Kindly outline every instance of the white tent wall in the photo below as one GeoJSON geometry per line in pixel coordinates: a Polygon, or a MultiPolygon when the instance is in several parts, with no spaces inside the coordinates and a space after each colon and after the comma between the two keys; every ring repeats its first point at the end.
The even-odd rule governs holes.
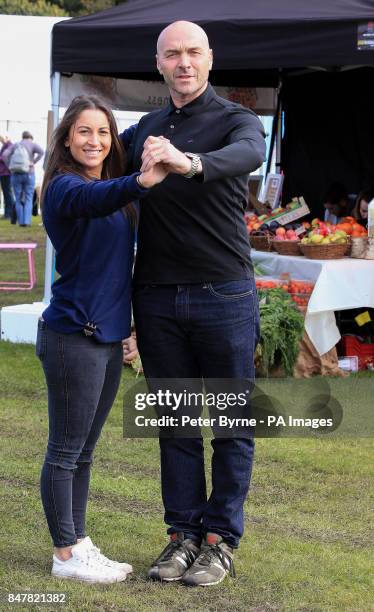
{"type": "MultiPolygon", "coordinates": [[[[50,73],[51,34],[53,26],[62,18],[50,17],[0,15],[0,26],[2,49],[0,60],[1,87],[0,104],[0,133],[7,132],[13,142],[20,140],[24,130],[31,131],[35,141],[45,149],[47,141],[47,116],[51,106],[50,73]]],[[[37,185],[41,183],[43,174],[41,161],[35,168],[37,185]]]]}
{"type": "MultiPolygon", "coordinates": [[[[0,131],[7,131],[13,141],[20,140],[24,130],[31,131],[36,142],[46,149],[47,139],[47,118],[51,105],[50,71],[51,33],[53,25],[62,18],[0,15],[0,25],[2,49],[0,60],[1,87],[0,104],[0,131]]],[[[1,338],[16,342],[35,342],[37,324],[37,320],[44,306],[42,303],[35,303],[4,307],[1,312],[1,338]]],[[[42,182],[42,161],[36,165],[36,174],[37,184],[42,182]]]]}
{"type": "Polygon", "coordinates": [[[50,108],[51,97],[50,90],[50,72],[51,32],[54,25],[63,18],[24,16],[0,15],[0,25],[2,49],[0,60],[1,81],[2,83],[0,101],[0,120],[27,121],[45,119],[50,108]]]}

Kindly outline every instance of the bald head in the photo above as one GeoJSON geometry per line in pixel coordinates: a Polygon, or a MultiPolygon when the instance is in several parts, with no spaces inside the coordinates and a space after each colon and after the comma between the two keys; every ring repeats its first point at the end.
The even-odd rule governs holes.
{"type": "Polygon", "coordinates": [[[157,55],[161,52],[170,39],[173,40],[182,40],[188,37],[200,42],[201,46],[206,49],[209,49],[209,43],[207,35],[203,29],[198,25],[192,22],[184,21],[177,21],[170,24],[163,29],[160,34],[157,41],[157,55]]]}
{"type": "Polygon", "coordinates": [[[212,67],[213,58],[207,35],[201,27],[194,23],[186,21],[177,21],[167,26],[161,33],[157,42],[157,67],[169,88],[170,94],[175,105],[179,107],[190,102],[201,94],[207,88],[209,72],[212,67]]]}

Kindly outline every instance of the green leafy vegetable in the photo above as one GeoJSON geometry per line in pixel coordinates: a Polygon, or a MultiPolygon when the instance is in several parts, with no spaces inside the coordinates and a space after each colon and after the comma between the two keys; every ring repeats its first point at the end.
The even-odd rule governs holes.
{"type": "Polygon", "coordinates": [[[303,335],[304,329],[304,321],[303,317],[287,292],[280,288],[264,290],[258,290],[261,325],[261,333],[258,354],[261,357],[262,365],[267,373],[272,365],[282,365],[286,376],[292,376],[294,367],[299,353],[299,345],[303,335]]]}

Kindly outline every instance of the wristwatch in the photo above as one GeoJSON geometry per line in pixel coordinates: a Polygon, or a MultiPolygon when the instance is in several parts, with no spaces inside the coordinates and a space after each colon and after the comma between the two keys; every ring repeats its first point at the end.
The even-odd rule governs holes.
{"type": "Polygon", "coordinates": [[[197,154],[189,152],[185,152],[184,154],[190,159],[191,159],[191,167],[190,171],[186,174],[182,175],[185,176],[183,177],[188,179],[193,177],[197,173],[200,161],[200,157],[197,154]]]}

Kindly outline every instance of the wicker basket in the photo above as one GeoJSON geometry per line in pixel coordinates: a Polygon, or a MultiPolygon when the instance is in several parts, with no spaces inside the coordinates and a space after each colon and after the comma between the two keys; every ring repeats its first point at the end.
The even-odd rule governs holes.
{"type": "Polygon", "coordinates": [[[293,240],[272,240],[272,246],[279,254],[284,255],[301,255],[299,245],[299,241],[293,240]]]}
{"type": "Polygon", "coordinates": [[[251,246],[255,249],[261,251],[270,251],[272,250],[272,246],[271,241],[269,235],[259,236],[254,236],[250,234],[249,237],[251,246]]]}
{"type": "Polygon", "coordinates": [[[368,237],[359,237],[351,238],[350,243],[350,248],[348,253],[350,257],[355,258],[360,258],[365,259],[366,252],[368,247],[368,237]]]}
{"type": "Polygon", "coordinates": [[[310,259],[337,259],[342,258],[345,256],[347,249],[347,244],[333,244],[325,245],[301,244],[300,248],[304,256],[310,259]]]}

